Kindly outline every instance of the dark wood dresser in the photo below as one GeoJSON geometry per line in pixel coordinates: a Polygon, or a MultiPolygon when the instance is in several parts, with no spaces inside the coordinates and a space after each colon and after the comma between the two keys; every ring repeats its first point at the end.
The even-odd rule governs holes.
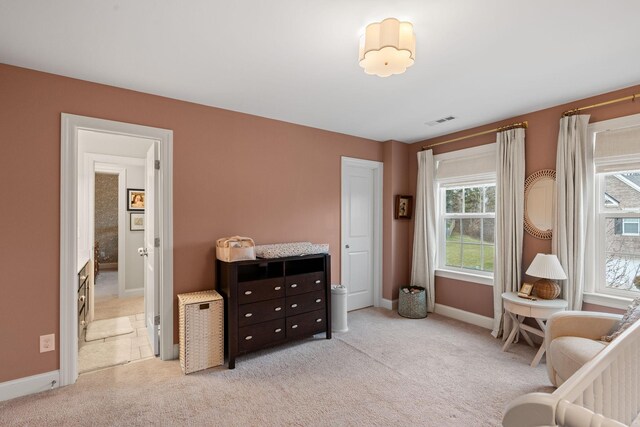
{"type": "Polygon", "coordinates": [[[228,355],[228,367],[234,370],[236,356],[274,345],[324,332],[327,339],[331,339],[330,310],[330,256],[326,254],[232,262],[217,261],[216,280],[218,292],[224,297],[225,307],[225,349],[228,355]]]}

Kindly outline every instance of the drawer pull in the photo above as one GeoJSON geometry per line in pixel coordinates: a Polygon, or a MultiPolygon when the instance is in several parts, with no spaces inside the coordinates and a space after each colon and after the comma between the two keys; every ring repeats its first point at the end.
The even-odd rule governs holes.
{"type": "Polygon", "coordinates": [[[247,318],[252,317],[252,313],[246,313],[245,316],[247,318]]]}
{"type": "Polygon", "coordinates": [[[246,335],[245,340],[251,340],[253,338],[250,334],[249,336],[247,336],[246,335]]]}
{"type": "Polygon", "coordinates": [[[319,298],[314,301],[317,303],[319,303],[323,300],[319,298]]]}
{"type": "Polygon", "coordinates": [[[280,328],[278,328],[273,332],[278,333],[282,331],[282,329],[280,328]]]}
{"type": "Polygon", "coordinates": [[[277,307],[276,306],[275,311],[281,311],[282,308],[281,307],[277,307]]]}
{"type": "Polygon", "coordinates": [[[292,324],[292,329],[295,329],[299,327],[297,326],[299,325],[295,324],[293,326],[292,324]]]}
{"type": "Polygon", "coordinates": [[[317,319],[316,320],[317,324],[318,323],[322,322],[322,320],[323,319],[319,318],[317,319]]]}
{"type": "Polygon", "coordinates": [[[298,285],[294,283],[294,284],[291,285],[291,288],[296,288],[298,285]]]}
{"type": "Polygon", "coordinates": [[[243,293],[246,295],[251,295],[252,293],[252,291],[250,290],[246,291],[243,293]]]}
{"type": "Polygon", "coordinates": [[[86,324],[85,320],[81,320],[83,321],[80,321],[80,324],[83,328],[86,324]]]}
{"type": "Polygon", "coordinates": [[[281,289],[281,287],[279,286],[277,286],[273,289],[276,291],[282,290],[281,289]]]}
{"type": "Polygon", "coordinates": [[[320,284],[321,282],[321,280],[317,280],[316,279],[315,284],[320,284]]]}
{"type": "Polygon", "coordinates": [[[296,304],[293,304],[292,303],[291,308],[295,308],[299,305],[296,304]]]}
{"type": "Polygon", "coordinates": [[[80,296],[78,300],[80,301],[78,302],[82,302],[80,303],[84,302],[86,297],[84,296],[86,295],[81,295],[83,296],[80,296]]]}

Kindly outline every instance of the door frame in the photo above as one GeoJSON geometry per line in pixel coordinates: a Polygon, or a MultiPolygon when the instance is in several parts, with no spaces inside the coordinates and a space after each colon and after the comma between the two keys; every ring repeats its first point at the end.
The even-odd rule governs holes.
{"type": "Polygon", "coordinates": [[[77,282],[78,222],[78,130],[85,130],[150,139],[159,144],[159,149],[161,164],[157,194],[159,198],[159,210],[160,266],[158,287],[160,299],[161,333],[160,340],[160,359],[165,360],[174,359],[173,326],[173,201],[172,174],[173,152],[173,131],[164,129],[62,113],[61,118],[61,131],[60,252],[60,328],[59,332],[60,354],[60,386],[74,384],[78,376],[77,282]]]}
{"type": "Polygon", "coordinates": [[[346,258],[345,247],[346,243],[345,226],[347,220],[346,215],[346,205],[345,201],[346,193],[345,168],[349,166],[364,167],[372,170],[373,174],[374,196],[373,219],[373,237],[372,241],[373,247],[373,285],[374,307],[381,307],[382,291],[383,257],[383,223],[382,219],[383,215],[382,205],[383,195],[383,163],[381,162],[348,157],[342,155],[341,160],[341,270],[341,280],[346,276],[345,263],[342,261],[346,258]]]}

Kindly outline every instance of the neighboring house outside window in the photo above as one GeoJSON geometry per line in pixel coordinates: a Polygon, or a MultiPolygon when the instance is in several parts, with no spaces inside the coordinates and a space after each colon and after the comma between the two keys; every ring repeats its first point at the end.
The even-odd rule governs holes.
{"type": "Polygon", "coordinates": [[[489,145],[447,153],[435,156],[438,206],[436,211],[437,219],[437,260],[436,275],[483,284],[492,285],[495,253],[496,159],[496,144],[489,145]]]}
{"type": "Polygon", "coordinates": [[[597,184],[601,202],[597,214],[598,218],[597,222],[603,244],[600,250],[600,264],[603,264],[605,281],[599,283],[598,290],[602,292],[614,291],[640,292],[640,170],[621,173],[605,173],[597,174],[597,184]],[[610,203],[613,199],[617,203],[610,203]]]}

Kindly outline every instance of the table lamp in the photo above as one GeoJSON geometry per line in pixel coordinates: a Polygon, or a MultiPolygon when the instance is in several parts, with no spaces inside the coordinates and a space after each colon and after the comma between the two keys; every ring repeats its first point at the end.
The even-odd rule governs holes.
{"type": "Polygon", "coordinates": [[[544,254],[538,253],[529,267],[526,272],[527,275],[540,278],[534,285],[537,297],[544,299],[554,299],[560,295],[561,287],[554,281],[568,279],[556,255],[550,254],[544,254]]]}

